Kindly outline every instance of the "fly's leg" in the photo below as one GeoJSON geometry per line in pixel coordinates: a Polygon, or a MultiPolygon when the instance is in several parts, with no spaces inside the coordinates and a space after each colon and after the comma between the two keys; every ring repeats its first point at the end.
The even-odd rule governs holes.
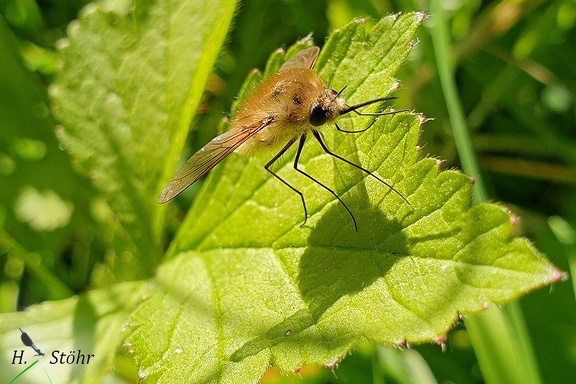
{"type": "MultiPolygon", "coordinates": [[[[302,193],[287,182],[270,169],[270,166],[275,162],[296,142],[296,138],[293,138],[269,161],[264,166],[265,170],[267,171],[289,188],[300,196],[302,203],[304,211],[304,221],[302,224],[303,227],[307,220],[307,209],[304,197],[302,193]]],[[[297,158],[301,150],[301,144],[298,150],[297,158]]]]}
{"type": "Polygon", "coordinates": [[[312,131],[314,136],[321,146],[324,151],[328,154],[366,173],[370,175],[388,187],[394,192],[400,196],[406,203],[410,205],[409,201],[398,191],[392,186],[368,170],[359,165],[356,164],[329,150],[322,140],[320,134],[316,131],[312,131]]]}
{"type": "MultiPolygon", "coordinates": [[[[294,162],[294,169],[300,173],[313,181],[322,187],[329,192],[342,204],[349,214],[351,216],[354,226],[356,233],[358,230],[357,223],[355,218],[352,212],[339,196],[331,189],[313,177],[302,170],[298,168],[298,161],[303,147],[305,142],[306,136],[302,135],[299,142],[298,149],[294,162]]],[[[319,133],[313,130],[312,132],[317,139],[319,138],[319,133]]],[[[322,146],[324,147],[322,142],[322,146]]]]}

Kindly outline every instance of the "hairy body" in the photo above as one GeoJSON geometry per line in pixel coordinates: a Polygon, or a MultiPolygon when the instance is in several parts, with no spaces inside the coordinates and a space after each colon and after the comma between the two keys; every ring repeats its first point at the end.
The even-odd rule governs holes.
{"type": "Polygon", "coordinates": [[[270,169],[271,165],[294,144],[299,141],[297,153],[294,162],[294,169],[316,183],[329,192],[343,205],[350,215],[357,231],[357,223],[350,209],[334,191],[305,172],[298,168],[298,161],[307,136],[310,132],[326,153],[347,163],[369,174],[391,189],[408,203],[407,199],[390,185],[366,169],[330,151],[322,141],[319,131],[320,127],[335,120],[340,115],[353,112],[359,115],[378,116],[399,112],[393,111],[386,113],[361,113],[356,109],[378,102],[390,99],[390,97],[382,97],[348,107],[340,93],[325,86],[323,82],[312,69],[319,52],[319,47],[311,47],[300,52],[285,62],[277,74],[273,75],[257,86],[250,96],[245,100],[231,123],[228,131],[215,138],[193,155],[178,171],[162,191],[157,202],[163,203],[173,198],[204,175],[232,152],[248,156],[258,151],[267,150],[279,151],[264,167],[267,171],[300,196],[303,205],[305,221],[307,217],[307,209],[303,194],[270,169]]]}

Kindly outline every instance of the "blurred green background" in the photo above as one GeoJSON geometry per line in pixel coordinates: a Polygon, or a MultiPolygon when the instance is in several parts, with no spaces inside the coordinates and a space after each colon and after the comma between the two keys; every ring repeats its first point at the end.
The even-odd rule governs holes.
{"type": "MultiPolygon", "coordinates": [[[[429,14],[412,54],[398,75],[402,85],[394,106],[413,109],[432,119],[424,125],[421,137],[422,153],[443,159],[445,168],[461,167],[447,105],[438,74],[438,61],[451,61],[458,95],[489,199],[503,202],[519,217],[518,234],[527,236],[560,268],[571,273],[576,267],[576,16],[576,0],[440,1],[441,13],[431,12],[428,1],[331,0],[307,1],[285,0],[249,0],[242,2],[210,80],[194,123],[203,129],[192,130],[190,143],[204,143],[215,135],[219,120],[226,114],[248,72],[255,67],[262,68],[270,53],[312,32],[316,43],[321,46],[327,34],[357,16],[375,20],[388,13],[419,10],[429,14]],[[439,56],[430,32],[440,24],[446,27],[452,42],[449,58],[439,56]]],[[[130,278],[130,273],[112,269],[106,246],[109,227],[103,227],[98,217],[98,197],[89,180],[75,173],[73,160],[61,150],[53,132],[58,123],[51,117],[48,90],[58,68],[56,48],[67,27],[88,2],[73,0],[2,0],[0,9],[0,312],[13,312],[43,301],[61,299],[130,278]]],[[[304,367],[299,374],[286,379],[273,369],[265,376],[264,382],[326,383],[331,382],[409,383],[413,382],[476,383],[486,382],[465,327],[460,324],[450,334],[444,351],[437,345],[414,346],[404,351],[363,343],[333,371],[320,367],[304,367]]],[[[519,300],[540,376],[534,382],[567,383],[576,379],[576,323],[575,288],[572,279],[546,290],[537,291],[519,300]]],[[[193,191],[178,201],[183,215],[194,195],[193,191]]],[[[177,222],[167,224],[177,229],[177,222]]],[[[191,144],[188,153],[197,149],[191,144]]]]}

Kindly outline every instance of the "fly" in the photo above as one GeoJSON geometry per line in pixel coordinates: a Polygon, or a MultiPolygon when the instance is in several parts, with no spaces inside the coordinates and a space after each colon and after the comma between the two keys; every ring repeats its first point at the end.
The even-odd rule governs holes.
{"type": "Polygon", "coordinates": [[[324,143],[318,128],[329,123],[335,123],[336,128],[341,132],[352,133],[363,132],[374,123],[359,131],[349,131],[341,129],[334,121],[340,116],[352,112],[361,116],[380,116],[402,112],[398,110],[383,112],[365,113],[358,110],[363,107],[397,97],[382,97],[349,106],[341,95],[342,91],[327,88],[312,68],[318,56],[320,49],[314,46],[300,52],[285,62],[277,73],[260,84],[243,104],[232,121],[229,130],[215,138],[193,155],[176,173],[160,194],[158,202],[164,203],[172,199],[208,172],[232,152],[248,156],[258,151],[280,148],[276,155],[265,164],[264,168],[277,179],[300,196],[304,211],[304,225],[307,221],[308,213],[303,193],[291,185],[274,172],[271,167],[288,149],[298,142],[293,168],[332,194],[342,205],[351,217],[356,231],[358,231],[357,222],[352,212],[340,197],[330,188],[298,167],[298,162],[306,139],[310,134],[320,145],[324,152],[368,174],[389,188],[409,204],[408,200],[390,184],[363,167],[354,163],[331,151],[324,143]]]}

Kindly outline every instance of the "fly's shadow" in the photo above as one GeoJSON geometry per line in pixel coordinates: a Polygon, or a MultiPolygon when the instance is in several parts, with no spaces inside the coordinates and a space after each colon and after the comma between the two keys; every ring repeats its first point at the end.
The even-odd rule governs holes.
{"type": "Polygon", "coordinates": [[[247,341],[233,352],[229,358],[233,361],[239,361],[272,347],[305,349],[319,343],[326,343],[335,348],[342,348],[350,341],[345,337],[328,340],[313,330],[324,313],[342,298],[357,294],[368,288],[378,280],[384,278],[393,265],[408,253],[408,244],[401,230],[401,225],[395,220],[389,220],[377,207],[371,207],[364,189],[358,188],[359,194],[352,200],[349,195],[350,207],[360,214],[362,219],[359,231],[355,232],[341,206],[334,203],[314,225],[306,249],[300,259],[298,277],[298,289],[302,298],[307,305],[291,314],[264,333],[247,341]]]}
{"type": "Polygon", "coordinates": [[[308,240],[308,247],[300,259],[299,272],[299,290],[313,318],[317,320],[341,298],[359,293],[368,288],[379,279],[384,278],[392,266],[404,256],[408,254],[408,244],[405,236],[401,231],[402,227],[397,220],[391,220],[366,200],[356,199],[352,205],[356,212],[361,212],[362,218],[358,233],[350,230],[350,226],[343,223],[344,219],[340,207],[335,206],[327,211],[315,226],[308,240]]]}

